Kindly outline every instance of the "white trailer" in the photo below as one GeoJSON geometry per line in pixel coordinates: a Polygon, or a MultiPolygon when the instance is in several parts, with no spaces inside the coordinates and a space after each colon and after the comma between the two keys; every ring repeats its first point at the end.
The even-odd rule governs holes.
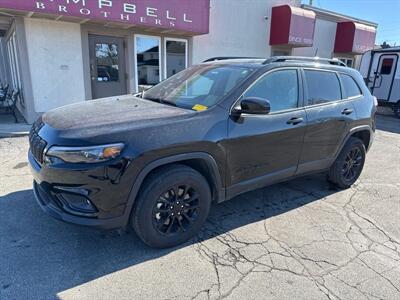
{"type": "Polygon", "coordinates": [[[396,116],[400,118],[400,47],[395,48],[377,49],[368,51],[363,55],[360,66],[360,72],[364,78],[365,81],[371,92],[378,100],[380,104],[392,107],[396,116]]]}

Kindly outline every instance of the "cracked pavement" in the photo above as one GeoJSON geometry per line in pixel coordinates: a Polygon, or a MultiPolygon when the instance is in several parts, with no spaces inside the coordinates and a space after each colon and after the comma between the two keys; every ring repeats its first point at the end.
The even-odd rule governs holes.
{"type": "Polygon", "coordinates": [[[313,175],[254,191],[213,207],[205,227],[196,238],[182,246],[166,250],[155,250],[144,246],[132,232],[104,232],[62,223],[45,215],[36,204],[31,189],[31,177],[26,157],[27,138],[0,138],[0,299],[222,299],[400,299],[400,120],[378,115],[378,130],[361,178],[350,190],[338,190],[327,183],[323,174],[313,175]]]}

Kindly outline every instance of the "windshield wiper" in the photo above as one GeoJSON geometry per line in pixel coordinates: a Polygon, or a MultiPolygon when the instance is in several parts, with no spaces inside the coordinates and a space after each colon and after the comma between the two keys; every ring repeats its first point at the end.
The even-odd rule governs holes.
{"type": "Polygon", "coordinates": [[[176,105],[174,102],[159,98],[147,97],[146,97],[142,99],[148,100],[159,103],[173,106],[177,106],[176,105]]]}
{"type": "Polygon", "coordinates": [[[163,103],[163,100],[159,98],[145,97],[142,96],[142,99],[151,101],[161,103],[163,103]]]}

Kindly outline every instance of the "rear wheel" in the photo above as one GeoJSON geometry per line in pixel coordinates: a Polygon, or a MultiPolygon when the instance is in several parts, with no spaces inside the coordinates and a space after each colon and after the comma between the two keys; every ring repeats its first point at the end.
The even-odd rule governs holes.
{"type": "Polygon", "coordinates": [[[366,155],[366,151],[364,143],[359,139],[354,137],[350,137],[350,138],[342,150],[334,163],[331,168],[329,172],[329,180],[333,183],[340,188],[346,189],[351,187],[356,181],[359,177],[363,169],[364,164],[366,155]]]}
{"type": "Polygon", "coordinates": [[[394,112],[397,118],[400,118],[400,101],[398,101],[396,105],[394,107],[394,112]]]}
{"type": "Polygon", "coordinates": [[[145,181],[135,205],[131,218],[131,223],[135,231],[142,241],[151,247],[162,248],[172,247],[185,242],[195,235],[203,225],[208,215],[211,202],[211,192],[207,181],[200,173],[193,169],[183,165],[171,165],[160,169],[149,176],[145,181]]]}

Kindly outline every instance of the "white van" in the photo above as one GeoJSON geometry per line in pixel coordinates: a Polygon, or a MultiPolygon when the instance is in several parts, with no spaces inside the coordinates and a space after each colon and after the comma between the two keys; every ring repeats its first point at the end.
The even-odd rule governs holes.
{"type": "Polygon", "coordinates": [[[364,78],[365,81],[371,92],[378,100],[381,106],[382,105],[392,106],[396,116],[400,118],[400,47],[391,48],[371,50],[365,53],[362,58],[360,66],[360,72],[364,78]]]}

